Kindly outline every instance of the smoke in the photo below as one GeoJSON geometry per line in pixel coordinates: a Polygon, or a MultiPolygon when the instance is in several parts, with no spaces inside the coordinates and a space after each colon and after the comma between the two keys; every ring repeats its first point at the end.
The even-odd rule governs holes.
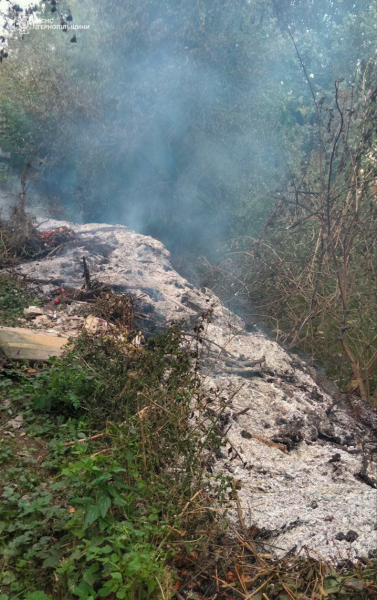
{"type": "MultiPolygon", "coordinates": [[[[334,78],[343,75],[351,76],[361,51],[357,44],[345,51],[347,35],[355,35],[355,21],[348,2],[330,3],[321,1],[308,13],[306,3],[251,2],[220,0],[192,4],[171,0],[158,3],[147,0],[127,3],[111,0],[99,6],[84,0],[72,8],[75,22],[91,25],[88,30],[78,33],[78,43],[69,45],[61,32],[36,32],[26,38],[23,51],[30,51],[44,40],[50,52],[38,57],[37,69],[55,79],[57,94],[67,94],[67,108],[52,134],[41,143],[45,157],[39,169],[39,191],[51,202],[63,206],[67,217],[75,221],[122,223],[142,233],[158,237],[175,253],[214,256],[225,240],[235,235],[257,235],[271,205],[273,192],[285,182],[290,165],[298,165],[304,156],[315,127],[310,89],[299,64],[287,31],[293,31],[312,79],[313,88],[319,98],[330,89],[334,78]],[[44,69],[45,62],[53,61],[54,69],[44,69]]],[[[369,3],[359,0],[360,10],[369,3]]]]}

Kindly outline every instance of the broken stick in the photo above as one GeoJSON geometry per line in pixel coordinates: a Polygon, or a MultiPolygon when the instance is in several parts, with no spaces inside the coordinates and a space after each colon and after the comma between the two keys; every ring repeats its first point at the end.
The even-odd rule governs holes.
{"type": "Polygon", "coordinates": [[[82,257],[83,265],[83,276],[85,279],[85,286],[87,290],[91,290],[92,288],[91,280],[90,278],[90,274],[86,259],[85,257],[82,257]]]}
{"type": "Polygon", "coordinates": [[[87,438],[77,440],[70,442],[65,443],[64,442],[63,447],[67,447],[75,445],[77,443],[83,443],[89,441],[95,440],[103,437],[106,434],[103,432],[89,437],[87,438]]]}

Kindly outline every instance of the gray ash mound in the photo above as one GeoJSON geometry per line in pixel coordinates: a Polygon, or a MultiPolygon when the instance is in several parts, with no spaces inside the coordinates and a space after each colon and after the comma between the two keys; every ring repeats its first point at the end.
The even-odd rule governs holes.
{"type": "MultiPolygon", "coordinates": [[[[129,292],[140,297],[144,327],[150,331],[175,323],[185,322],[190,335],[190,325],[203,313],[211,310],[212,318],[201,333],[202,379],[208,394],[208,410],[223,411],[223,446],[218,451],[213,470],[232,476],[242,484],[239,493],[245,527],[254,526],[255,540],[279,555],[305,545],[326,558],[341,555],[352,558],[372,554],[377,548],[376,516],[377,494],[373,451],[376,447],[376,416],[368,407],[360,405],[357,399],[344,398],[336,393],[329,393],[317,384],[314,374],[305,364],[259,332],[247,332],[242,320],[225,308],[209,290],[197,290],[177,273],[170,264],[169,253],[160,242],[136,233],[125,227],[100,224],[77,225],[50,221],[40,227],[45,230],[64,225],[74,230],[75,235],[48,257],[19,265],[15,271],[47,293],[58,286],[69,288],[82,288],[82,257],[86,258],[92,278],[120,292],[129,292]]],[[[187,345],[195,339],[187,335],[187,345]]]]}

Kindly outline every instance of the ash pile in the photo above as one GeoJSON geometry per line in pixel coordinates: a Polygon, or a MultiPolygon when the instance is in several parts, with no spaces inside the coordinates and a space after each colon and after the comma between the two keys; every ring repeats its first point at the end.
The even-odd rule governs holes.
{"type": "MultiPolygon", "coordinates": [[[[157,240],[136,233],[126,227],[102,224],[79,225],[49,221],[40,226],[41,232],[63,227],[75,233],[44,258],[26,262],[15,267],[13,272],[52,299],[57,290],[76,290],[78,303],[84,286],[83,259],[86,263],[91,280],[104,289],[138,298],[140,325],[145,336],[172,324],[180,323],[186,332],[185,340],[199,349],[202,381],[206,392],[207,411],[221,412],[221,429],[222,443],[210,468],[235,480],[244,525],[252,534],[256,544],[279,556],[306,546],[324,558],[341,557],[353,559],[359,556],[377,556],[377,512],[376,441],[377,423],[376,414],[356,398],[343,396],[334,389],[330,392],[319,385],[312,369],[257,330],[250,332],[239,318],[223,306],[217,297],[207,289],[197,290],[171,267],[169,251],[157,240]],[[202,319],[201,331],[192,334],[198,320],[202,319]],[[211,317],[203,320],[203,314],[211,317]]],[[[42,326],[49,326],[50,315],[42,314],[40,321],[42,326]]]]}

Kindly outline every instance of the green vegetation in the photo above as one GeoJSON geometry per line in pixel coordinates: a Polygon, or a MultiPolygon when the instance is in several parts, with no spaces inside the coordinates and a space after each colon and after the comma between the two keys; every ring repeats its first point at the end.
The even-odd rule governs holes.
{"type": "Polygon", "coordinates": [[[1,559],[0,600],[60,600],[122,598],[132,600],[173,598],[179,588],[194,599],[248,597],[253,589],[255,599],[294,600],[303,599],[368,600],[377,592],[377,568],[374,560],[365,559],[355,566],[346,561],[338,570],[309,556],[276,561],[270,555],[255,553],[252,535],[241,531],[237,538],[225,537],[228,526],[224,510],[237,495],[231,480],[209,474],[210,455],[219,443],[220,415],[211,423],[207,413],[205,429],[200,409],[204,399],[186,353],[180,349],[178,331],[171,330],[150,339],[143,348],[113,337],[80,337],[67,355],[38,370],[19,364],[10,365],[2,372],[0,409],[1,421],[0,469],[1,473],[0,521],[1,559]],[[23,417],[23,432],[9,430],[9,410],[23,417]],[[193,397],[198,410],[192,413],[193,397]]]}
{"type": "MultiPolygon", "coordinates": [[[[78,33],[78,44],[70,44],[62,31],[44,30],[32,31],[22,40],[15,38],[10,42],[9,58],[1,63],[0,110],[3,115],[0,133],[0,148],[11,153],[11,160],[5,160],[11,173],[20,175],[23,165],[32,159],[32,180],[52,208],[72,217],[90,221],[124,222],[162,240],[181,257],[192,251],[212,257],[222,242],[236,235],[256,235],[261,231],[273,202],[272,195],[310,152],[317,118],[310,90],[297,61],[290,33],[293,33],[308,70],[317,100],[332,95],[333,81],[342,77],[351,88],[357,72],[372,58],[376,43],[376,6],[368,0],[295,1],[259,0],[200,0],[194,7],[180,0],[166,0],[156,5],[148,0],[125,2],[118,0],[94,3],[86,0],[70,3],[75,24],[90,24],[90,29],[78,33]]],[[[42,18],[51,18],[49,3],[43,3],[42,18]]]]}
{"type": "MultiPolygon", "coordinates": [[[[1,226],[0,258],[4,265],[37,255],[43,246],[25,212],[28,204],[41,194],[51,216],[92,221],[120,222],[161,239],[174,253],[175,261],[196,277],[195,261],[204,255],[203,281],[234,306],[263,322],[290,348],[303,348],[322,363],[340,386],[375,404],[377,400],[376,86],[377,7],[368,0],[166,0],[162,2],[111,0],[98,2],[71,0],[75,23],[91,25],[71,45],[62,31],[40,30],[9,39],[9,56],[0,60],[0,180],[7,190],[19,193],[20,202],[10,226],[1,226]]],[[[319,599],[364,600],[376,593],[375,565],[369,559],[355,567],[346,562],[340,571],[311,558],[276,562],[256,556],[248,546],[228,541],[234,558],[223,552],[224,521],[231,483],[210,475],[210,454],[217,447],[221,433],[205,411],[205,398],[175,329],[150,339],[142,348],[134,345],[131,336],[80,336],[66,356],[33,373],[27,365],[5,365],[1,380],[1,519],[0,600],[25,599],[169,598],[178,579],[192,600],[200,599],[200,586],[193,591],[189,584],[205,569],[209,596],[248,598],[251,586],[255,600],[319,599]],[[23,416],[24,436],[6,428],[11,412],[23,416]]],[[[0,277],[0,321],[15,326],[25,307],[38,301],[15,281],[0,277]]],[[[56,3],[42,3],[39,15],[48,18],[56,3]]]]}
{"type": "MultiPolygon", "coordinates": [[[[377,379],[377,354],[375,329],[376,249],[372,236],[375,225],[375,60],[377,9],[369,0],[278,0],[201,0],[193,6],[179,0],[127,2],[115,0],[94,4],[86,0],[71,3],[75,23],[91,25],[79,34],[77,44],[66,43],[70,35],[50,30],[32,31],[21,40],[16,36],[9,41],[9,57],[0,64],[0,147],[12,157],[1,161],[3,179],[12,189],[21,176],[22,203],[40,193],[53,216],[95,221],[121,222],[160,239],[174,252],[174,259],[193,280],[197,277],[196,262],[199,256],[219,265],[220,283],[216,277],[217,292],[227,283],[228,262],[223,246],[241,249],[231,268],[230,288],[224,294],[234,305],[241,297],[243,310],[265,320],[290,347],[304,348],[325,366],[341,387],[374,401],[377,379]],[[338,105],[334,100],[334,81],[337,85],[338,105]]],[[[51,5],[45,2],[39,15],[51,17],[51,5]]]]}
{"type": "MultiPolygon", "coordinates": [[[[187,427],[193,396],[199,409],[201,393],[186,353],[180,350],[178,332],[172,330],[149,340],[143,349],[115,338],[81,336],[66,357],[53,361],[49,369],[41,369],[31,380],[24,369],[7,370],[0,381],[4,398],[10,398],[13,411],[22,412],[26,437],[12,436],[3,438],[1,451],[2,491],[0,508],[2,549],[1,570],[1,598],[103,598],[157,598],[168,595],[172,576],[167,566],[177,551],[179,531],[185,531],[185,547],[190,548],[192,538],[196,548],[207,545],[205,531],[213,521],[212,513],[200,508],[197,501],[195,515],[187,510],[193,495],[200,492],[205,499],[212,490],[220,504],[225,498],[226,482],[209,476],[203,462],[205,453],[219,441],[211,428],[204,438],[198,421],[187,427]]],[[[213,535],[220,535],[221,525],[216,522],[213,535]]],[[[7,411],[2,411],[6,423],[7,411]]]]}
{"type": "Polygon", "coordinates": [[[19,325],[18,318],[24,318],[23,309],[31,305],[39,305],[41,301],[36,295],[29,292],[22,286],[20,282],[15,279],[2,275],[0,278],[0,325],[11,326],[15,326],[19,325]]]}
{"type": "Polygon", "coordinates": [[[377,219],[376,192],[376,147],[377,91],[373,85],[374,71],[371,66],[363,72],[352,93],[341,82],[336,82],[334,103],[316,104],[320,126],[310,154],[280,192],[263,232],[257,239],[241,238],[234,242],[228,256],[232,269],[225,262],[223,270],[214,275],[219,285],[233,285],[239,294],[239,301],[276,332],[276,336],[292,348],[303,348],[321,362],[340,387],[349,392],[358,392],[362,398],[377,405],[377,340],[376,329],[377,299],[376,277],[377,267],[376,237],[377,219]]]}

